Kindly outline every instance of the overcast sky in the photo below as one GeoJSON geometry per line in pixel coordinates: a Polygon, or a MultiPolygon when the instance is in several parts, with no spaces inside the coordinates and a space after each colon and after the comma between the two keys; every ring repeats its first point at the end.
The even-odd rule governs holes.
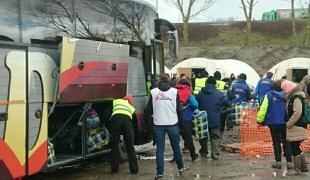
{"type": "MultiPolygon", "coordinates": [[[[222,19],[226,20],[230,18],[234,18],[236,20],[244,20],[244,15],[242,9],[240,8],[241,4],[241,0],[216,0],[215,4],[209,9],[208,9],[206,13],[192,20],[192,22],[197,22],[214,21],[222,19]]],[[[257,20],[261,19],[263,12],[269,11],[275,9],[285,9],[290,8],[289,0],[259,0],[255,7],[253,13],[253,18],[257,20]]],[[[172,6],[166,3],[167,0],[158,0],[159,7],[159,17],[167,19],[173,22],[181,22],[182,20],[177,10],[172,6]]],[[[144,0],[149,2],[155,6],[156,4],[156,0],[144,0]]],[[[300,7],[298,0],[296,2],[296,7],[300,7]]]]}

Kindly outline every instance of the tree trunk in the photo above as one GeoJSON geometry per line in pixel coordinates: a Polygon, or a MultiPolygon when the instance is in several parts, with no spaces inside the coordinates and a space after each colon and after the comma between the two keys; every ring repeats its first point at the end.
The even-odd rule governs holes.
{"type": "Polygon", "coordinates": [[[250,0],[244,1],[246,0],[241,0],[243,10],[246,20],[246,27],[245,31],[246,29],[245,42],[245,46],[249,45],[250,41],[251,30],[252,20],[252,16],[253,8],[255,4],[255,0],[252,0],[248,1],[250,0]]]}
{"type": "Polygon", "coordinates": [[[252,23],[250,18],[247,18],[246,21],[246,31],[245,44],[246,46],[249,45],[250,41],[251,29],[251,23],[252,23]]]}
{"type": "Polygon", "coordinates": [[[295,0],[291,0],[291,13],[292,27],[292,34],[295,39],[296,36],[296,26],[295,11],[294,4],[295,0]]]}
{"type": "Polygon", "coordinates": [[[308,16],[307,21],[306,32],[304,40],[304,46],[309,46],[310,44],[310,3],[309,1],[308,8],[308,16]]]}
{"type": "Polygon", "coordinates": [[[184,21],[183,19],[183,39],[184,45],[186,48],[189,44],[189,22],[186,18],[184,21]]]}

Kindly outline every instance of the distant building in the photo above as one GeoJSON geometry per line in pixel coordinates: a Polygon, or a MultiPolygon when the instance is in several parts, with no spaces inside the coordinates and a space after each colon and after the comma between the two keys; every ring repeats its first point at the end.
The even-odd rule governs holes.
{"type": "Polygon", "coordinates": [[[277,11],[273,10],[272,11],[266,12],[263,13],[262,20],[265,21],[273,21],[278,20],[277,13],[277,11]]]}
{"type": "MultiPolygon", "coordinates": [[[[285,20],[292,18],[291,17],[291,9],[276,9],[278,10],[273,10],[268,12],[264,12],[262,16],[262,20],[265,21],[285,20]]],[[[297,20],[306,19],[308,18],[308,14],[307,9],[295,9],[295,17],[297,20]]]]}

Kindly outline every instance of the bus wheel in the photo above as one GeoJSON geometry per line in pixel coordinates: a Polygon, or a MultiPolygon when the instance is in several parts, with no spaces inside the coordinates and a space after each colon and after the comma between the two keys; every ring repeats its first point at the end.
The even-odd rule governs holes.
{"type": "Polygon", "coordinates": [[[125,162],[128,158],[127,150],[126,148],[126,144],[124,140],[123,135],[120,136],[119,147],[119,158],[120,162],[125,162]]]}

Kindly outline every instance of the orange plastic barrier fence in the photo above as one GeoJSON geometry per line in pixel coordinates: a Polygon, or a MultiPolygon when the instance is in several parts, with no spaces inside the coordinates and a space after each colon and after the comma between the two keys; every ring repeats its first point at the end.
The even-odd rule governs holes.
{"type": "MultiPolygon", "coordinates": [[[[256,109],[245,109],[242,113],[241,119],[240,130],[240,138],[241,142],[240,149],[240,154],[248,156],[248,155],[253,156],[268,155],[273,154],[273,149],[271,136],[269,128],[266,126],[257,125],[256,120],[258,110],[256,109]]],[[[302,146],[302,150],[306,152],[310,152],[310,137],[309,139],[303,142],[301,146],[302,146]]],[[[308,126],[309,138],[310,136],[310,126],[308,126]]]]}

